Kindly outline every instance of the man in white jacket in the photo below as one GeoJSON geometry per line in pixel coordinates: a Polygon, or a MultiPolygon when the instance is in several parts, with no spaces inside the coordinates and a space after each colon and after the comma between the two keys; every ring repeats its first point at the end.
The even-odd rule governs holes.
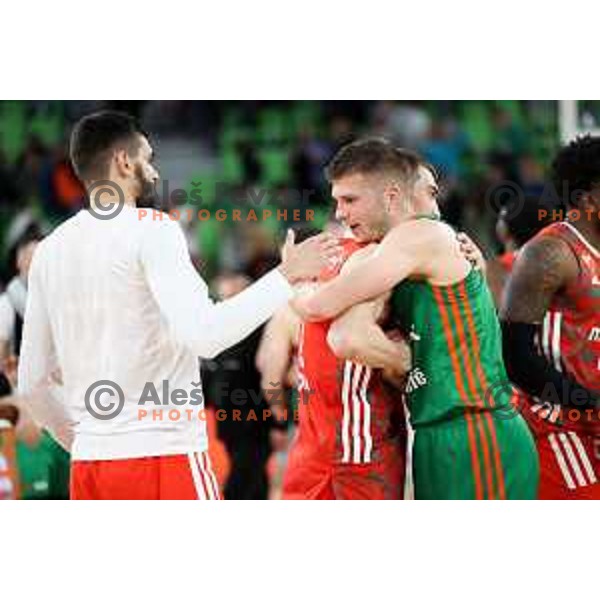
{"type": "Polygon", "coordinates": [[[213,304],[204,281],[193,268],[182,229],[166,213],[138,210],[158,181],[149,140],[129,115],[106,111],[83,118],[73,129],[70,152],[74,168],[88,191],[89,206],[61,225],[39,245],[31,267],[19,372],[19,391],[29,398],[33,416],[72,452],[71,498],[84,499],[216,499],[221,496],[208,458],[206,430],[202,415],[203,398],[199,377],[199,358],[210,358],[249,335],[292,297],[292,283],[315,277],[322,267],[339,253],[336,239],[323,234],[296,246],[290,233],[283,248],[281,264],[235,298],[213,304]]]}

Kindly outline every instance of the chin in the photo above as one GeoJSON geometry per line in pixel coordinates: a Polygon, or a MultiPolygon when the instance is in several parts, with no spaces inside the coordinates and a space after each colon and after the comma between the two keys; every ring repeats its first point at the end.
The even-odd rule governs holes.
{"type": "Polygon", "coordinates": [[[372,232],[365,231],[361,230],[353,235],[358,242],[368,244],[366,243],[371,243],[379,239],[377,235],[372,232]]]}
{"type": "Polygon", "coordinates": [[[361,242],[361,243],[365,241],[365,235],[362,229],[358,229],[356,230],[351,230],[352,235],[356,241],[361,242]]]}

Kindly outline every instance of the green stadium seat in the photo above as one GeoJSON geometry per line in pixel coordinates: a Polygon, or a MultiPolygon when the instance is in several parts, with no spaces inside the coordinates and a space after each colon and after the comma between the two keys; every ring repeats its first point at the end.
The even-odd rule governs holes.
{"type": "Polygon", "coordinates": [[[27,139],[26,116],[26,106],[24,102],[16,101],[2,101],[0,104],[0,145],[8,161],[14,163],[25,148],[27,139]]]}
{"type": "Polygon", "coordinates": [[[485,152],[490,148],[493,142],[493,132],[491,108],[491,103],[484,101],[466,101],[461,105],[460,123],[463,130],[468,137],[470,144],[479,152],[485,152]]]}
{"type": "Polygon", "coordinates": [[[258,155],[263,171],[263,181],[266,186],[284,183],[289,183],[291,175],[290,166],[290,160],[289,149],[285,147],[274,146],[260,149],[258,155]]]}

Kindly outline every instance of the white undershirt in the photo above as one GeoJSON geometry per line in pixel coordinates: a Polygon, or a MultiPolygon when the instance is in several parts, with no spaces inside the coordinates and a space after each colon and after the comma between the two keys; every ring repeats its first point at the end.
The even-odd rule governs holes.
{"type": "Polygon", "coordinates": [[[84,210],[64,223],[39,245],[34,256],[28,284],[28,296],[19,369],[19,391],[28,395],[58,367],[64,385],[52,388],[52,395],[37,394],[31,402],[34,417],[58,436],[72,425],[74,440],[71,454],[75,460],[130,458],[204,451],[207,446],[205,423],[200,419],[172,421],[139,421],[139,408],[197,409],[188,405],[140,406],[138,402],[146,383],[151,382],[162,397],[163,381],[168,381],[170,390],[183,389],[189,394],[199,380],[199,357],[211,358],[244,338],[273,315],[292,295],[292,288],[278,270],[272,271],[237,296],[224,302],[215,303],[209,298],[207,285],[193,268],[182,229],[165,214],[161,220],[145,217],[136,208],[126,207],[112,220],[99,220],[84,210]],[[121,414],[110,420],[95,419],[85,408],[84,397],[90,385],[101,380],[111,380],[124,390],[125,404],[121,414]]]}

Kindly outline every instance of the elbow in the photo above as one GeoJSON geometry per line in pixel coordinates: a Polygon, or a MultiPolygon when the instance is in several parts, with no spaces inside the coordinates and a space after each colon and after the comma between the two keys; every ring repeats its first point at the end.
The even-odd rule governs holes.
{"type": "Polygon", "coordinates": [[[308,296],[298,299],[292,301],[292,306],[304,322],[317,322],[327,320],[336,316],[326,311],[324,306],[319,302],[317,298],[308,296]]]}
{"type": "Polygon", "coordinates": [[[215,337],[206,334],[201,340],[194,338],[195,339],[188,338],[180,340],[185,347],[193,352],[193,354],[204,360],[210,360],[215,358],[227,348],[215,337]]]}

